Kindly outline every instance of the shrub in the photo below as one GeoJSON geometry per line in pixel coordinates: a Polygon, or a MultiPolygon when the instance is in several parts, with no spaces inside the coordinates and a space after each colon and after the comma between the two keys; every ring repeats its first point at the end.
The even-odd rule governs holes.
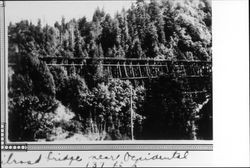
{"type": "Polygon", "coordinates": [[[38,110],[40,107],[40,103],[41,103],[38,97],[37,96],[25,95],[26,96],[22,95],[21,96],[13,98],[9,100],[9,139],[12,141],[32,141],[36,139],[45,138],[51,131],[53,127],[52,118],[53,120],[53,115],[52,111],[46,113],[43,111],[38,110]]]}
{"type": "Polygon", "coordinates": [[[63,104],[71,109],[76,115],[76,119],[82,121],[80,120],[85,121],[88,116],[89,118],[89,110],[91,95],[91,93],[88,88],[84,80],[84,79],[77,75],[72,75],[74,76],[69,76],[66,83],[64,88],[62,90],[63,95],[58,99],[63,103],[63,104]]]}

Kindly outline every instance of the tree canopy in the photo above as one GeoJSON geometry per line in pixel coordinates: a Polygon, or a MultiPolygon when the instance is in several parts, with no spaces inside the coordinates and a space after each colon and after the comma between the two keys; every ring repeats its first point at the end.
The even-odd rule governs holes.
{"type": "Polygon", "coordinates": [[[114,17],[104,11],[104,9],[97,8],[94,13],[92,21],[87,21],[86,16],[79,19],[73,19],[68,22],[66,22],[64,17],[60,22],[55,22],[54,26],[42,25],[39,19],[36,25],[26,20],[21,21],[17,23],[9,25],[9,55],[11,62],[14,58],[16,52],[20,51],[37,53],[41,56],[89,57],[122,57],[127,57],[140,58],[145,57],[170,59],[203,60],[211,60],[211,48],[212,44],[211,35],[211,4],[209,0],[198,0],[194,1],[190,0],[178,0],[174,1],[170,0],[161,0],[163,1],[151,0],[149,3],[142,0],[132,4],[128,10],[123,9],[121,12],[116,13],[114,17]]]}

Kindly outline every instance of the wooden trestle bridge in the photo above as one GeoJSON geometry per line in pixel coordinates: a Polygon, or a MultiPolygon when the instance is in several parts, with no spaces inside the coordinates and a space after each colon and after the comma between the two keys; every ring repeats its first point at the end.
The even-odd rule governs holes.
{"type": "Polygon", "coordinates": [[[63,66],[69,73],[70,68],[74,67],[77,74],[83,77],[87,70],[98,64],[103,67],[103,72],[105,72],[109,78],[112,78],[124,80],[129,80],[133,83],[136,81],[144,81],[148,79],[156,78],[160,75],[170,75],[173,77],[178,78],[184,85],[183,93],[189,94],[193,94],[197,95],[210,93],[208,94],[211,95],[212,87],[212,62],[208,61],[185,61],[187,60],[179,61],[174,61],[162,59],[152,59],[122,58],[106,58],[108,57],[100,58],[78,58],[56,57],[40,57],[40,60],[45,61],[48,66],[63,66]]]}
{"type": "Polygon", "coordinates": [[[106,58],[108,57],[100,58],[78,58],[56,57],[40,57],[40,60],[45,61],[48,66],[63,66],[67,70],[71,67],[75,67],[76,71],[82,74],[85,72],[80,72],[87,67],[93,66],[93,64],[100,63],[103,68],[103,71],[107,73],[110,78],[118,78],[124,80],[133,80],[142,79],[155,78],[162,74],[171,74],[177,77],[194,78],[202,78],[211,77],[212,70],[212,66],[211,62],[205,61],[173,61],[162,59],[147,59],[125,58],[106,58]]]}

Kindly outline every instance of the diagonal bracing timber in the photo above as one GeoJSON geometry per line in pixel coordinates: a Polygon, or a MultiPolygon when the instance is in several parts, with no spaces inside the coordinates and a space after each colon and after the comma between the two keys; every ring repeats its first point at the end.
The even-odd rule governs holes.
{"type": "Polygon", "coordinates": [[[212,63],[208,61],[190,61],[182,60],[174,61],[162,59],[147,59],[125,58],[94,58],[96,59],[90,58],[77,58],[55,57],[40,57],[41,60],[45,61],[48,66],[53,66],[76,67],[80,67],[78,68],[94,66],[89,63],[94,60],[103,62],[101,64],[103,71],[108,73],[111,78],[117,78],[126,80],[147,79],[155,78],[161,75],[171,75],[180,78],[204,78],[211,77],[212,71],[212,63]]]}

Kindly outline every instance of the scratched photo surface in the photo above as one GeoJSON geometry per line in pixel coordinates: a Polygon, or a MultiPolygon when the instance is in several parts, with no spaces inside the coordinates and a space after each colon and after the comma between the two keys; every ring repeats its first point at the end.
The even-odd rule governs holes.
{"type": "Polygon", "coordinates": [[[139,140],[212,140],[212,55],[211,0],[135,0],[131,1],[58,1],[52,2],[46,1],[6,2],[6,19],[8,31],[8,115],[8,140],[12,142],[55,142],[78,143],[90,141],[111,141],[120,140],[124,141],[139,140]]]}

